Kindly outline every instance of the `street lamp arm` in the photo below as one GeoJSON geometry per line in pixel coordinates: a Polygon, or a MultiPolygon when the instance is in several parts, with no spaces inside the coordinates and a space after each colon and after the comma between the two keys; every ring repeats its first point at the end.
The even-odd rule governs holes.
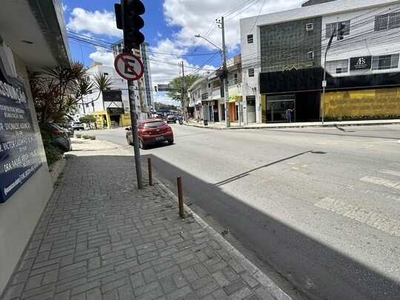
{"type": "Polygon", "coordinates": [[[201,38],[203,39],[218,49],[220,49],[218,50],[222,53],[223,50],[220,48],[222,47],[220,47],[208,39],[204,37],[199,34],[195,35],[196,38],[201,38]]]}

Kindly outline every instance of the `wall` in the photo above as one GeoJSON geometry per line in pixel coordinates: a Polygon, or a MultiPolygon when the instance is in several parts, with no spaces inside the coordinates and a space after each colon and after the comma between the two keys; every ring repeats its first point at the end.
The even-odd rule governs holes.
{"type": "Polygon", "coordinates": [[[325,108],[325,116],[330,117],[336,117],[347,116],[358,117],[367,116],[371,117],[376,116],[400,116],[400,88],[389,88],[385,89],[380,89],[358,90],[339,92],[326,92],[324,104],[325,108]]]}
{"type": "Polygon", "coordinates": [[[27,80],[27,75],[23,61],[14,54],[18,76],[25,79],[25,86],[35,130],[39,144],[39,150],[42,162],[41,168],[20,188],[16,192],[7,202],[0,204],[0,296],[23,251],[44,209],[47,202],[51,195],[53,188],[46,161],[43,145],[38,126],[32,99],[29,88],[29,84],[27,80]]]}
{"type": "Polygon", "coordinates": [[[261,72],[272,72],[290,70],[294,68],[297,69],[310,68],[319,66],[321,61],[321,17],[315,17],[277,24],[268,25],[260,27],[260,39],[261,61],[261,72]],[[306,31],[306,24],[313,24],[313,31],[306,31]],[[314,59],[309,59],[308,54],[312,50],[314,54],[314,59]]]}
{"type": "MultiPolygon", "coordinates": [[[[384,5],[380,7],[376,7],[354,11],[329,15],[322,18],[322,51],[325,55],[325,50],[330,38],[326,36],[326,24],[350,20],[350,31],[349,35],[345,35],[343,40],[338,40],[334,37],[331,47],[328,51],[327,56],[327,61],[343,60],[353,58],[351,57],[374,56],[399,53],[400,51],[397,38],[400,33],[400,28],[380,31],[374,31],[375,17],[377,15],[400,11],[400,5],[384,5]]],[[[349,71],[345,73],[331,75],[337,77],[374,74],[393,72],[398,72],[400,68],[384,70],[370,70],[372,69],[363,70],[349,71]]],[[[324,66],[324,55],[321,56],[321,65],[324,66]]]]}

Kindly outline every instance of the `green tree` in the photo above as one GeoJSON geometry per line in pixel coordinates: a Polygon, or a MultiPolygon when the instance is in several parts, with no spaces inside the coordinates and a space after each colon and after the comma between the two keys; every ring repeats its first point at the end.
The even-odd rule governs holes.
{"type": "Polygon", "coordinates": [[[94,75],[94,83],[93,81],[94,86],[99,92],[98,96],[97,97],[94,101],[96,101],[105,90],[107,90],[111,89],[112,85],[112,81],[111,80],[107,75],[101,73],[94,75]]]}
{"type": "Polygon", "coordinates": [[[43,124],[49,121],[63,121],[66,115],[73,113],[76,109],[77,104],[84,93],[88,93],[84,89],[80,90],[82,82],[85,80],[86,74],[86,70],[82,64],[78,62],[72,62],[70,66],[59,66],[35,72],[29,74],[29,78],[31,89],[39,124],[43,124]]]}
{"type": "MultiPolygon", "coordinates": [[[[171,90],[166,93],[167,97],[168,97],[173,100],[178,102],[181,103],[182,107],[184,107],[184,103],[182,103],[182,92],[183,86],[182,77],[176,77],[168,84],[171,88],[171,90]]],[[[186,90],[197,80],[201,78],[201,76],[197,74],[187,74],[189,75],[185,75],[185,84],[186,90]]]]}
{"type": "Polygon", "coordinates": [[[156,112],[157,111],[162,109],[175,110],[178,108],[174,105],[170,105],[158,102],[155,102],[154,104],[156,112]]]}
{"type": "Polygon", "coordinates": [[[88,124],[89,126],[90,129],[91,127],[91,123],[95,123],[96,122],[96,118],[92,115],[86,115],[84,116],[79,119],[81,123],[88,124]]]}

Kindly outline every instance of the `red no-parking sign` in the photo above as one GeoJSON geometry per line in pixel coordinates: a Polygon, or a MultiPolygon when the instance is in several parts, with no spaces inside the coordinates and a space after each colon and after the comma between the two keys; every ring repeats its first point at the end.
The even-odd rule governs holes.
{"type": "Polygon", "coordinates": [[[144,67],[139,57],[136,56],[128,53],[121,53],[115,58],[114,65],[115,69],[120,76],[125,79],[129,81],[134,81],[140,79],[142,76],[144,71],[144,67]]]}

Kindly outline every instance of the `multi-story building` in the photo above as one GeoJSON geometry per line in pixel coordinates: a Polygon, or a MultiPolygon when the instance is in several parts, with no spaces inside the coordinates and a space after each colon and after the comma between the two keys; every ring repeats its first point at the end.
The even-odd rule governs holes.
{"type": "MultiPolygon", "coordinates": [[[[96,116],[96,128],[109,128],[119,126],[127,126],[130,124],[129,105],[129,99],[126,80],[123,79],[118,75],[113,67],[107,66],[97,63],[93,63],[93,65],[87,69],[87,74],[91,82],[95,82],[95,76],[103,75],[110,79],[111,85],[110,90],[121,94],[120,101],[117,96],[111,99],[102,93],[94,85],[90,93],[84,96],[82,100],[78,105],[78,110],[75,119],[79,121],[79,117],[89,114],[96,116]]],[[[140,105],[137,99],[137,108],[140,112],[140,105]]]]}
{"type": "Polygon", "coordinates": [[[240,23],[241,33],[241,46],[243,75],[242,92],[244,101],[256,101],[256,122],[286,121],[286,109],[294,109],[294,121],[320,120],[323,116],[327,119],[356,118],[394,116],[400,116],[400,105],[399,96],[400,92],[399,53],[397,38],[400,32],[400,1],[386,0],[312,0],[305,3],[299,8],[281,12],[242,19],[240,23]],[[323,98],[322,84],[324,73],[326,70],[326,92],[323,98]],[[328,48],[329,39],[331,43],[328,48]]]}
{"type": "MultiPolygon", "coordinates": [[[[202,119],[213,122],[225,121],[225,107],[224,88],[220,79],[217,75],[219,71],[215,71],[208,75],[201,78],[192,84],[192,86],[188,89],[190,96],[190,107],[195,107],[195,118],[202,119]]],[[[239,55],[227,60],[228,78],[228,90],[229,98],[230,120],[233,122],[240,120],[247,122],[248,119],[251,120],[251,113],[249,118],[246,113],[243,120],[243,111],[246,111],[246,108],[242,106],[241,98],[241,62],[240,55],[239,55]]]]}

